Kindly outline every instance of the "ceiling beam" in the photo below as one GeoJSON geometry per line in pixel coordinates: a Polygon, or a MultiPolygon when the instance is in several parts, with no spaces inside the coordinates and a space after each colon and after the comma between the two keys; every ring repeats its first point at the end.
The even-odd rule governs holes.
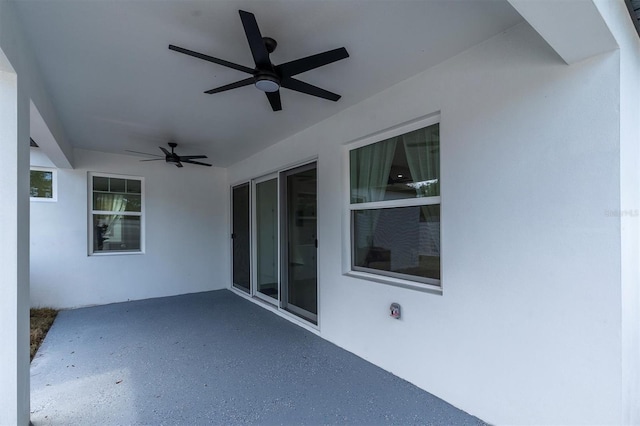
{"type": "Polygon", "coordinates": [[[68,145],[65,150],[55,139],[34,103],[30,101],[30,135],[32,139],[36,141],[41,150],[57,168],[61,168],[68,169],[72,168],[72,154],[71,149],[68,145]]]}
{"type": "Polygon", "coordinates": [[[596,55],[617,49],[618,45],[593,0],[507,0],[558,54],[567,64],[572,64],[596,55]]]}

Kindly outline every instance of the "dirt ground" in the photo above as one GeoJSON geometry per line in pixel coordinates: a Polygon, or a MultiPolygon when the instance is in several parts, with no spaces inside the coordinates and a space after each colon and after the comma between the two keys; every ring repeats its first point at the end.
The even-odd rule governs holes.
{"type": "Polygon", "coordinates": [[[30,314],[30,356],[32,361],[39,347],[53,323],[57,314],[57,310],[48,308],[38,308],[36,309],[31,309],[30,314]]]}

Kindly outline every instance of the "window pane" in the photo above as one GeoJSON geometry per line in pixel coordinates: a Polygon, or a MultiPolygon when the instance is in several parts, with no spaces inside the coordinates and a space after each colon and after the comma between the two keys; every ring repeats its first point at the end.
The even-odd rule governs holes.
{"type": "Polygon", "coordinates": [[[299,312],[296,313],[313,322],[317,319],[318,308],[317,275],[317,170],[314,163],[313,168],[289,171],[286,177],[286,210],[285,217],[287,253],[286,263],[287,285],[286,299],[287,309],[291,306],[301,309],[307,313],[299,312]]]}
{"type": "Polygon", "coordinates": [[[126,183],[127,186],[126,191],[128,193],[137,193],[137,194],[141,193],[141,181],[137,180],[127,180],[126,183]]]}
{"type": "Polygon", "coordinates": [[[93,215],[94,239],[94,252],[127,251],[140,251],[141,247],[141,218],[137,216],[107,215],[93,215]]]}
{"type": "Polygon", "coordinates": [[[385,275],[393,275],[401,274],[419,278],[425,278],[440,279],[440,206],[436,205],[382,209],[353,211],[353,265],[355,269],[360,268],[374,269],[380,271],[385,275]]]}
{"type": "Polygon", "coordinates": [[[113,178],[109,178],[110,182],[110,187],[109,191],[112,192],[124,193],[125,191],[125,184],[126,180],[125,179],[113,178]]]}
{"type": "Polygon", "coordinates": [[[130,212],[141,212],[141,195],[127,194],[124,197],[127,202],[126,201],[125,211],[130,212]]]}
{"type": "Polygon", "coordinates": [[[277,179],[273,179],[256,184],[256,204],[255,208],[256,220],[256,244],[257,256],[256,263],[257,269],[256,278],[257,290],[262,293],[275,299],[279,298],[278,297],[278,180],[277,179]]]}
{"type": "Polygon", "coordinates": [[[93,179],[93,190],[96,191],[103,191],[108,192],[109,190],[109,178],[105,177],[100,177],[94,176],[93,179]]]}
{"type": "Polygon", "coordinates": [[[440,175],[439,164],[439,123],[424,128],[350,151],[350,169],[351,203],[359,203],[431,196],[438,196],[440,175]]]}
{"type": "Polygon", "coordinates": [[[141,195],[129,194],[119,194],[95,192],[93,194],[93,210],[100,211],[123,212],[141,212],[141,195]]]}
{"type": "Polygon", "coordinates": [[[53,198],[53,172],[48,171],[30,170],[30,196],[40,198],[53,198]]]}

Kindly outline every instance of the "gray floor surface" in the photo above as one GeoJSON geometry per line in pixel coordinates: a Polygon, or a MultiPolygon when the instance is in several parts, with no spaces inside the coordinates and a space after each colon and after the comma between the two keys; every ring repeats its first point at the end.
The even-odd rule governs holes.
{"type": "Polygon", "coordinates": [[[213,424],[308,425],[333,424],[364,425],[392,424],[455,425],[478,425],[482,422],[432,395],[250,302],[226,290],[116,304],[60,312],[54,324],[31,365],[31,419],[34,425],[182,424],[187,425],[213,424]]]}

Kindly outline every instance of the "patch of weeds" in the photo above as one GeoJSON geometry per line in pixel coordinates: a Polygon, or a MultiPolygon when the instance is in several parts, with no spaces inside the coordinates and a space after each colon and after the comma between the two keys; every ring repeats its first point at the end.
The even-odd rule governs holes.
{"type": "Polygon", "coordinates": [[[32,308],[30,311],[30,356],[32,361],[48,331],[52,325],[58,312],[57,310],[49,308],[32,308]]]}

